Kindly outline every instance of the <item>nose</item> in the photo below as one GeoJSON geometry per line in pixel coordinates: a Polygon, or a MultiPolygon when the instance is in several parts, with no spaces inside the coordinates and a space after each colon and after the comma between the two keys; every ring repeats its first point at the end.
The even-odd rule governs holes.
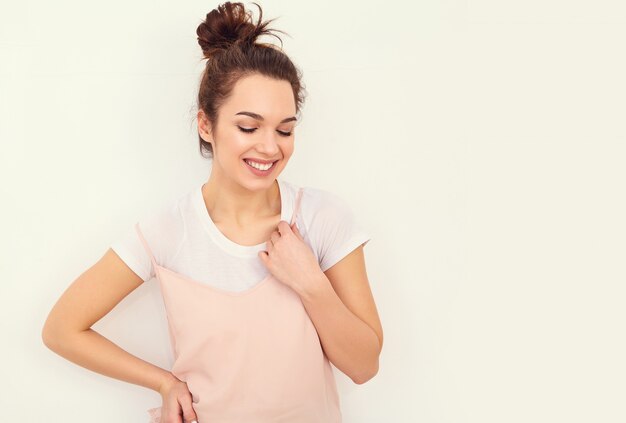
{"type": "Polygon", "coordinates": [[[270,132],[270,133],[261,137],[259,141],[257,146],[258,150],[264,154],[268,157],[275,157],[277,152],[279,151],[278,138],[280,135],[274,132],[274,133],[270,132]]]}

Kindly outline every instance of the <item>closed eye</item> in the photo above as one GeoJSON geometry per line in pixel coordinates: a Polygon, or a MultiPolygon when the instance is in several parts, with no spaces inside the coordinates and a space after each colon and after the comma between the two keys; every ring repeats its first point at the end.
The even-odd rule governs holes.
{"type": "MultiPolygon", "coordinates": [[[[238,127],[242,132],[249,133],[255,132],[257,128],[245,128],[238,126],[238,127]]],[[[291,132],[276,131],[281,135],[286,137],[291,136],[292,132],[290,131],[291,132]]]]}

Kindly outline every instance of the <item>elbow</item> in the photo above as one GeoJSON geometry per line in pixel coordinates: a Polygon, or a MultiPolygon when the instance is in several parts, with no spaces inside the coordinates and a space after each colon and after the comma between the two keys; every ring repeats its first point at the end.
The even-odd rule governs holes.
{"type": "Polygon", "coordinates": [[[366,372],[364,372],[357,376],[351,378],[355,384],[361,385],[372,379],[372,378],[376,376],[379,370],[379,359],[382,348],[382,340],[380,340],[379,343],[380,346],[373,363],[366,372]]]}
{"type": "Polygon", "coordinates": [[[355,384],[361,385],[367,382],[377,375],[379,368],[379,360],[377,359],[374,366],[367,372],[363,374],[353,377],[352,379],[355,384]]]}
{"type": "Polygon", "coordinates": [[[56,337],[51,329],[48,324],[44,324],[44,325],[41,331],[41,338],[44,345],[51,350],[54,350],[55,341],[56,337]]]}
{"type": "Polygon", "coordinates": [[[41,333],[41,338],[44,345],[48,348],[53,351],[57,350],[59,345],[63,344],[64,335],[63,337],[64,330],[54,323],[49,316],[42,328],[41,333]]]}

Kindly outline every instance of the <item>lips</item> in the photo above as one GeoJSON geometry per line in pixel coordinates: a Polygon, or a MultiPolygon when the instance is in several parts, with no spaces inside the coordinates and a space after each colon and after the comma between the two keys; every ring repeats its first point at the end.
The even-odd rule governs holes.
{"type": "Polygon", "coordinates": [[[261,170],[256,168],[251,165],[244,159],[243,161],[246,168],[247,168],[254,174],[258,176],[266,176],[272,174],[274,169],[275,163],[271,162],[272,163],[270,167],[266,170],[261,170]]]}
{"type": "Polygon", "coordinates": [[[275,162],[279,160],[278,159],[274,160],[266,160],[254,158],[244,158],[244,160],[248,160],[256,162],[262,164],[270,164],[275,162]]]}

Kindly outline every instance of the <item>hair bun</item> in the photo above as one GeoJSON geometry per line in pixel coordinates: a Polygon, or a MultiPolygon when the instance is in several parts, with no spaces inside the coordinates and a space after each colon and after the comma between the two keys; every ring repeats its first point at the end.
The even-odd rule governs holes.
{"type": "Polygon", "coordinates": [[[270,29],[265,28],[273,19],[262,23],[262,12],[261,8],[258,4],[253,2],[259,9],[259,17],[257,23],[253,22],[251,12],[246,10],[243,3],[238,3],[225,2],[209,12],[204,21],[197,27],[198,42],[202,49],[205,58],[211,57],[216,53],[226,50],[233,45],[246,45],[251,46],[260,35],[265,34],[273,35],[270,29]]]}

